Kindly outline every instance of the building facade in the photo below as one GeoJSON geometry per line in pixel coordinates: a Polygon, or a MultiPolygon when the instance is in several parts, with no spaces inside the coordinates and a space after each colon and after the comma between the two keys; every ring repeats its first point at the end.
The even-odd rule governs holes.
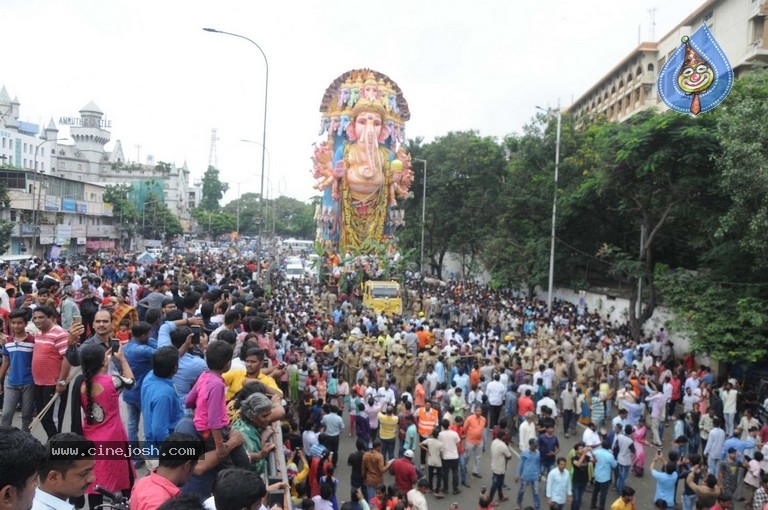
{"type": "Polygon", "coordinates": [[[571,105],[566,110],[581,124],[586,124],[602,116],[608,120],[620,122],[643,110],[653,107],[663,111],[667,108],[658,96],[656,84],[658,73],[666,61],[680,45],[682,36],[689,36],[704,24],[706,24],[727,56],[737,77],[747,71],[753,64],[768,62],[768,27],[765,22],[768,11],[768,0],[708,0],[657,42],[642,42],[571,105]]]}
{"type": "Polygon", "coordinates": [[[83,182],[46,175],[27,169],[6,168],[0,168],[0,180],[7,188],[11,203],[9,208],[0,212],[0,218],[13,223],[8,255],[25,254],[43,256],[56,255],[55,250],[61,255],[124,248],[128,240],[125,231],[121,232],[113,218],[111,205],[103,202],[104,185],[83,182]]]}
{"type": "Polygon", "coordinates": [[[189,170],[186,163],[179,166],[173,163],[156,162],[150,156],[145,164],[126,161],[120,141],[116,141],[112,150],[108,152],[105,147],[111,140],[110,123],[96,104],[92,102],[81,109],[79,118],[61,118],[60,123],[69,125],[69,137],[62,135],[53,119],[42,131],[39,126],[20,121],[20,101],[11,98],[3,86],[0,95],[0,178],[8,187],[12,202],[10,210],[0,212],[0,217],[16,222],[10,254],[27,253],[44,256],[53,244],[61,246],[62,251],[116,248],[130,241],[122,238],[111,216],[109,205],[101,202],[104,186],[108,184],[130,184],[138,190],[151,185],[158,197],[179,220],[187,233],[191,228],[189,170]],[[50,219],[51,213],[65,223],[58,223],[50,219]],[[70,224],[73,228],[72,238],[66,238],[70,224]],[[52,239],[62,243],[47,243],[52,239]],[[41,221],[34,225],[38,215],[41,221]],[[56,191],[67,189],[63,194],[56,191]],[[21,221],[22,217],[31,221],[21,221]]]}

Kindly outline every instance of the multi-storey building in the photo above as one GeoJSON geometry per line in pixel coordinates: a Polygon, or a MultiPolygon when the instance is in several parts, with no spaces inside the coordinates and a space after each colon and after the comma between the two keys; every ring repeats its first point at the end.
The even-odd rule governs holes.
{"type": "MultiPolygon", "coordinates": [[[[105,184],[131,184],[137,189],[152,188],[158,197],[180,221],[186,232],[191,228],[191,195],[194,191],[189,184],[190,172],[185,162],[181,167],[171,163],[156,162],[150,157],[145,165],[126,161],[120,141],[116,141],[111,152],[104,148],[111,139],[110,124],[99,107],[92,102],[81,109],[79,118],[61,118],[60,122],[69,125],[69,137],[60,134],[55,122],[51,120],[45,129],[20,120],[20,101],[11,98],[4,86],[0,90],[0,178],[8,187],[12,201],[10,210],[0,212],[0,218],[16,222],[10,252],[42,255],[54,245],[59,245],[64,250],[104,249],[119,246],[129,249],[129,240],[121,239],[119,230],[114,226],[109,205],[101,202],[105,184]]],[[[140,213],[143,204],[137,203],[140,213]]]]}
{"type": "Polygon", "coordinates": [[[680,45],[682,36],[693,34],[701,25],[706,24],[730,61],[737,77],[757,62],[768,62],[768,26],[765,22],[768,11],[768,0],[708,0],[658,41],[641,43],[573,103],[566,110],[582,124],[587,123],[602,115],[613,121],[623,121],[638,112],[651,107],[656,107],[663,111],[667,108],[658,96],[656,84],[658,73],[666,61],[680,45]]]}

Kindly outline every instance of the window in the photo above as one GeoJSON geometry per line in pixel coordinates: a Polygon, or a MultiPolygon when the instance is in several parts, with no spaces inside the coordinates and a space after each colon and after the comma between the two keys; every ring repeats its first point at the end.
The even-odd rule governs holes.
{"type": "Polygon", "coordinates": [[[17,211],[13,209],[10,212],[10,221],[12,222],[16,222],[17,220],[17,211]]]}
{"type": "MultiPolygon", "coordinates": [[[[27,188],[26,177],[23,172],[7,171],[0,171],[0,182],[4,183],[8,189],[13,189],[24,190],[27,188]]],[[[32,187],[30,184],[30,194],[32,187]]]]}

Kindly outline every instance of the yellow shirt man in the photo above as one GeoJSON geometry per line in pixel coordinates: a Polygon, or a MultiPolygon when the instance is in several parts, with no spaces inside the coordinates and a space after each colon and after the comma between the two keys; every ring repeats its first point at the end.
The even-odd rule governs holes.
{"type": "MultiPolygon", "coordinates": [[[[236,393],[242,389],[243,385],[253,381],[253,379],[249,379],[245,370],[239,369],[237,370],[231,370],[221,375],[222,376],[227,387],[226,400],[228,401],[232,399],[236,393]]],[[[267,387],[275,390],[282,396],[282,392],[273,377],[260,373],[255,380],[262,383],[267,387]]]]}

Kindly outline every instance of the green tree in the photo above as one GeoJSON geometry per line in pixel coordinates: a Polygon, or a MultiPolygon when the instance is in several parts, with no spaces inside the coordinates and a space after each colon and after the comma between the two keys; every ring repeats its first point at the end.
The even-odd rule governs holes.
{"type": "MultiPolygon", "coordinates": [[[[236,217],[228,212],[214,212],[198,207],[191,211],[192,218],[197,222],[199,232],[203,233],[211,239],[216,239],[225,234],[229,234],[235,230],[236,224],[236,217]]],[[[244,220],[241,215],[241,222],[244,220]]]]}
{"type": "Polygon", "coordinates": [[[721,173],[723,190],[732,200],[730,207],[722,217],[718,234],[721,239],[736,239],[741,248],[754,258],[753,270],[768,268],[768,163],[768,145],[765,134],[768,130],[768,104],[765,100],[768,95],[768,71],[759,68],[738,79],[727,99],[717,110],[718,135],[722,150],[717,160],[717,168],[721,173]]]}
{"type": "Polygon", "coordinates": [[[229,188],[229,184],[221,181],[219,175],[219,170],[212,166],[209,166],[204,174],[202,181],[202,196],[199,208],[207,211],[216,212],[221,209],[220,202],[226,192],[229,188]]]}
{"type": "MultiPolygon", "coordinates": [[[[450,251],[457,254],[463,262],[463,277],[468,279],[473,268],[481,262],[483,244],[495,234],[495,207],[499,199],[498,190],[504,179],[506,162],[502,148],[494,138],[481,136],[475,131],[450,133],[423,147],[416,147],[410,156],[428,160],[425,236],[425,255],[432,273],[440,275],[446,254],[450,251]]],[[[400,238],[405,239],[403,252],[408,252],[410,248],[420,249],[420,243],[422,194],[414,192],[414,198],[405,205],[407,221],[400,238]]],[[[413,162],[415,178],[411,190],[423,190],[423,163],[413,162]]]]}
{"type": "Polygon", "coordinates": [[[607,235],[598,253],[610,264],[610,272],[621,281],[629,283],[629,325],[636,338],[640,337],[642,324],[652,315],[658,301],[655,283],[655,266],[658,260],[674,260],[676,249],[685,244],[685,239],[675,235],[674,224],[679,219],[694,216],[697,209],[717,187],[717,178],[712,159],[718,148],[712,117],[695,118],[674,113],[660,114],[652,112],[644,112],[621,124],[596,124],[592,128],[584,150],[590,152],[584,156],[583,179],[574,192],[582,199],[601,206],[604,212],[594,220],[620,221],[624,227],[607,235]],[[638,294],[637,281],[642,284],[642,294],[638,294]],[[638,301],[641,305],[639,314],[636,308],[638,301]]]}
{"type": "Polygon", "coordinates": [[[664,297],[664,304],[675,312],[675,318],[670,326],[687,333],[692,351],[705,353],[717,361],[732,363],[752,363],[765,360],[768,355],[768,301],[762,288],[757,286],[745,286],[729,281],[718,281],[713,273],[678,270],[673,271],[661,266],[657,275],[658,285],[664,297]]]}
{"type": "MultiPolygon", "coordinates": [[[[557,117],[541,113],[525,126],[521,135],[508,135],[503,141],[502,145],[508,160],[507,174],[499,189],[499,200],[497,206],[497,234],[487,245],[485,259],[495,285],[524,289],[531,298],[536,286],[546,289],[548,280],[551,236],[552,204],[554,196],[554,172],[557,137],[557,117]]],[[[566,155],[573,154],[577,133],[568,116],[563,116],[561,130],[558,202],[562,202],[564,191],[573,167],[566,155]]],[[[559,209],[558,222],[562,224],[563,210],[559,209]]],[[[556,250],[556,256],[564,258],[561,250],[556,250]]],[[[556,276],[561,276],[560,271],[555,271],[556,276]]]]}
{"type": "MultiPolygon", "coordinates": [[[[10,242],[13,225],[11,222],[0,219],[0,254],[6,253],[10,247],[10,242]]],[[[10,207],[11,201],[7,188],[4,182],[0,182],[0,208],[7,209],[10,207]]]]}
{"type": "Polygon", "coordinates": [[[183,234],[183,229],[179,221],[166,205],[154,194],[150,193],[147,199],[142,216],[142,237],[146,239],[166,239],[183,234]]]}
{"type": "Polygon", "coordinates": [[[140,221],[139,214],[134,203],[129,200],[129,194],[132,188],[131,185],[125,184],[105,185],[103,196],[103,201],[112,205],[113,211],[113,222],[116,221],[120,228],[125,230],[129,236],[135,235],[138,231],[137,226],[140,221]]]}

